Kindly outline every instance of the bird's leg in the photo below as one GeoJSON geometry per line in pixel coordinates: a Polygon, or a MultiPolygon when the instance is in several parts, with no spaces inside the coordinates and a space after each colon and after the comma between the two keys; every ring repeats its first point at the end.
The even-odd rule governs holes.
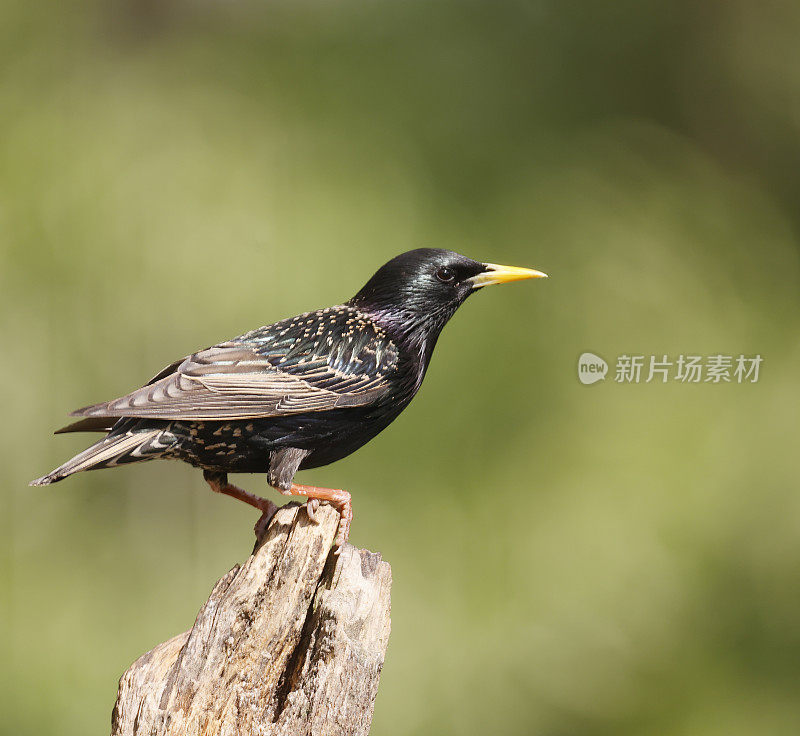
{"type": "Polygon", "coordinates": [[[314,513],[318,507],[320,502],[327,502],[334,506],[340,514],[340,518],[337,536],[335,542],[335,555],[339,553],[348,539],[350,526],[353,516],[351,500],[351,495],[347,491],[292,483],[288,489],[278,489],[283,495],[300,495],[308,497],[306,509],[310,519],[314,521],[314,513]]]}
{"type": "Polygon", "coordinates": [[[276,505],[271,501],[251,493],[228,483],[227,474],[210,471],[204,471],[204,478],[214,492],[225,494],[244,502],[260,510],[262,515],[255,526],[256,535],[265,528],[277,509],[276,505]]]}

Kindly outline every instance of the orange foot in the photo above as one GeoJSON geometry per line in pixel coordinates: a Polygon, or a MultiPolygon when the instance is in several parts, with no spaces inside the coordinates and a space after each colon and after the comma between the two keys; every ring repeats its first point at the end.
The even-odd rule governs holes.
{"type": "Polygon", "coordinates": [[[277,510],[277,506],[271,501],[251,493],[229,483],[226,474],[204,471],[204,478],[214,492],[225,494],[244,502],[260,510],[262,514],[254,527],[255,534],[260,537],[277,510]]]}
{"type": "Polygon", "coordinates": [[[348,539],[350,527],[353,516],[350,493],[343,490],[297,484],[293,483],[288,490],[277,489],[284,495],[301,495],[307,497],[306,509],[309,519],[316,523],[315,513],[321,502],[328,502],[338,510],[340,517],[337,536],[335,542],[335,554],[339,554],[342,548],[348,539]]]}

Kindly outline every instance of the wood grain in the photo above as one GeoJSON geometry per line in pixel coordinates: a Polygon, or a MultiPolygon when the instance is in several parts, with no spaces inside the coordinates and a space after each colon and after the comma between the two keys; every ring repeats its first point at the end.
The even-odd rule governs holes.
{"type": "Polygon", "coordinates": [[[331,736],[368,734],[390,630],[391,568],[378,554],[346,545],[338,557],[330,553],[338,522],[338,512],[326,505],[317,510],[318,525],[310,522],[303,507],[291,503],[278,510],[249,558],[218,581],[198,614],[192,629],[159,645],[133,663],[121,679],[112,718],[112,736],[239,736],[243,734],[331,736]]]}

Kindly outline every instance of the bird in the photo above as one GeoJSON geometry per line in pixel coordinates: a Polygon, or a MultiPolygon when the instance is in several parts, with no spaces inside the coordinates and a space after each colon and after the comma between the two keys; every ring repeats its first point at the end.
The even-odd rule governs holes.
{"type": "Polygon", "coordinates": [[[211,489],[249,504],[262,512],[255,530],[263,529],[276,508],[270,500],[230,484],[228,473],[265,473],[268,485],[285,495],[306,497],[306,512],[312,522],[321,502],[333,505],[340,515],[334,549],[338,553],[348,539],[353,513],[349,491],[294,483],[297,471],[328,465],[353,453],[387,427],[408,405],[420,389],[442,329],[469,296],[489,285],[547,276],[538,270],[480,262],[446,249],[420,248],[403,253],[382,265],[350,301],[268,324],[174,361],[154,376],[146,385],[119,398],[78,409],[69,415],[80,419],[55,433],[104,431],[103,438],[46,475],[30,482],[32,486],[50,485],[76,473],[156,459],[178,459],[200,469],[211,489]]]}

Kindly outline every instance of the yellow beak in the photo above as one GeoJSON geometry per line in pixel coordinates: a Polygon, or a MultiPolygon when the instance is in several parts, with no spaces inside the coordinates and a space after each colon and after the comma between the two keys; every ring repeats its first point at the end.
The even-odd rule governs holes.
{"type": "Polygon", "coordinates": [[[514,281],[535,278],[547,278],[547,274],[537,270],[511,266],[507,266],[488,263],[484,264],[487,270],[469,279],[475,289],[488,285],[508,283],[514,281]]]}

